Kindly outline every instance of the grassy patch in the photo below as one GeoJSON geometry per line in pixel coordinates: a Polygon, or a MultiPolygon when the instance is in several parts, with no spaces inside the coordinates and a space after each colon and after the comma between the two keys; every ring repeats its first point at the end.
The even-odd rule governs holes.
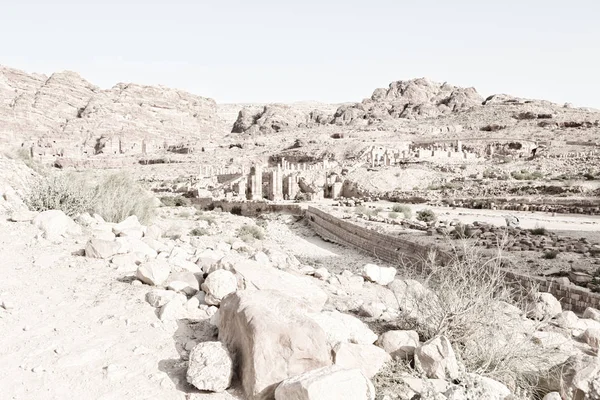
{"type": "Polygon", "coordinates": [[[161,202],[164,206],[171,207],[186,207],[191,206],[191,200],[188,198],[181,196],[164,196],[160,198],[161,202]]]}
{"type": "Polygon", "coordinates": [[[426,209],[418,212],[417,213],[416,219],[423,222],[427,222],[426,223],[435,221],[437,218],[436,214],[431,210],[430,209],[426,209]]]}
{"type": "Polygon", "coordinates": [[[210,234],[208,230],[205,228],[195,228],[191,230],[189,234],[191,236],[206,236],[210,234]]]}
{"type": "Polygon", "coordinates": [[[410,206],[406,205],[399,204],[395,204],[392,208],[393,213],[394,212],[403,214],[405,219],[411,219],[412,217],[412,210],[410,206]]]}

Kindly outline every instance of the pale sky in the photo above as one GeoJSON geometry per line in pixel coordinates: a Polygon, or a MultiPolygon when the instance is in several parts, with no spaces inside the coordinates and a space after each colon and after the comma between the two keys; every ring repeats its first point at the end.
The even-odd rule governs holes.
{"type": "Polygon", "coordinates": [[[195,0],[98,1],[80,0],[0,0],[0,64],[33,72],[49,74],[55,71],[72,70],[104,89],[121,81],[179,88],[221,102],[286,102],[314,100],[328,102],[361,101],[379,87],[387,87],[391,81],[423,77],[460,86],[474,86],[483,96],[500,93],[600,108],[600,2],[596,0],[411,0],[321,0],[288,1],[278,0],[195,0]]]}

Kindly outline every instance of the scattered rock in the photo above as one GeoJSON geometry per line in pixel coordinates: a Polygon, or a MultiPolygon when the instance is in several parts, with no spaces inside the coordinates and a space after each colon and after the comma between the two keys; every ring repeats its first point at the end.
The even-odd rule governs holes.
{"type": "Polygon", "coordinates": [[[332,400],[336,399],[351,400],[375,400],[375,390],[370,380],[358,369],[344,369],[338,366],[332,366],[312,370],[285,380],[279,385],[275,391],[275,400],[332,400]]]}
{"type": "Polygon", "coordinates": [[[310,314],[310,318],[314,320],[323,330],[326,333],[328,342],[333,349],[338,343],[373,344],[377,339],[377,335],[369,329],[367,325],[355,317],[347,314],[343,314],[337,311],[323,311],[325,312],[314,314],[310,314]]]}
{"type": "Polygon", "coordinates": [[[156,308],[161,307],[177,296],[176,292],[170,290],[160,289],[154,289],[146,293],[146,301],[152,306],[156,308]]]}
{"type": "Polygon", "coordinates": [[[143,282],[150,285],[159,286],[163,284],[168,278],[171,271],[171,268],[169,264],[162,260],[152,260],[142,263],[138,268],[136,274],[137,278],[143,282]]]}
{"type": "Polygon", "coordinates": [[[189,364],[186,376],[188,382],[200,390],[215,392],[222,392],[230,386],[233,374],[233,362],[232,357],[228,349],[221,342],[202,342],[195,346],[192,350],[189,356],[189,364]]]}
{"type": "Polygon", "coordinates": [[[43,231],[43,237],[51,241],[60,241],[64,237],[70,235],[82,235],[82,228],[62,211],[58,210],[49,210],[40,213],[31,221],[37,227],[43,231]]]}
{"type": "Polygon", "coordinates": [[[234,274],[229,271],[223,270],[216,270],[208,275],[201,286],[203,291],[206,293],[205,300],[208,305],[219,305],[222,299],[229,294],[235,292],[237,289],[237,280],[234,274]]]}
{"type": "Polygon", "coordinates": [[[385,286],[394,281],[395,276],[397,272],[395,268],[391,267],[380,267],[374,264],[366,264],[363,268],[363,276],[371,281],[381,285],[385,286]]]}
{"type": "Polygon", "coordinates": [[[377,374],[385,364],[391,360],[390,355],[384,350],[374,345],[368,344],[367,345],[348,343],[338,343],[333,350],[335,364],[347,369],[360,369],[367,378],[371,378],[377,374]]]}
{"type": "Polygon", "coordinates": [[[94,238],[89,240],[86,245],[85,249],[85,253],[86,257],[103,259],[107,259],[119,253],[121,246],[118,242],[94,238]]]}
{"type": "Polygon", "coordinates": [[[600,322],[600,311],[594,308],[589,307],[585,309],[582,317],[585,319],[591,319],[595,321],[600,322]]]}
{"type": "Polygon", "coordinates": [[[181,292],[189,296],[191,296],[198,292],[200,289],[198,280],[194,274],[190,272],[184,271],[186,272],[177,272],[170,275],[168,280],[167,287],[168,288],[176,292],[181,292]]]}
{"type": "Polygon", "coordinates": [[[459,366],[453,349],[447,338],[443,336],[439,336],[428,341],[416,348],[415,353],[415,368],[420,371],[430,378],[439,379],[457,379],[459,372],[459,366]]]}
{"type": "Polygon", "coordinates": [[[562,308],[560,303],[552,294],[548,293],[539,293],[536,298],[535,302],[528,304],[526,311],[529,318],[537,320],[548,320],[558,315],[562,312],[562,308]]]}
{"type": "Polygon", "coordinates": [[[382,334],[376,342],[380,346],[395,359],[411,360],[413,358],[415,350],[419,345],[419,337],[417,332],[410,330],[391,330],[393,331],[388,331],[382,334]]]}

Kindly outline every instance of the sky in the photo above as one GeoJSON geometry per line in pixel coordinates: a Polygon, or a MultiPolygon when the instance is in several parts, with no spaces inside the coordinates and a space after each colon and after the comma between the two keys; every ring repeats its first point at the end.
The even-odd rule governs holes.
{"type": "Polygon", "coordinates": [[[316,101],[336,103],[358,101],[371,95],[374,89],[388,86],[390,82],[422,77],[459,86],[474,87],[484,96],[499,93],[600,108],[600,2],[596,0],[502,0],[411,0],[323,0],[319,1],[249,0],[159,0],[133,1],[0,0],[0,64],[30,72],[49,74],[70,69],[101,88],[109,88],[120,81],[173,87],[214,99],[220,103],[316,101]]]}

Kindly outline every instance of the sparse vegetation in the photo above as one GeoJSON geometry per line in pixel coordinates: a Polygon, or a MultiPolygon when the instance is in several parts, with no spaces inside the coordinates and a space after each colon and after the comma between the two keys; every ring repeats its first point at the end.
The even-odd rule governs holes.
{"type": "Polygon", "coordinates": [[[171,207],[188,207],[192,205],[190,199],[182,196],[164,196],[160,198],[161,202],[164,206],[171,207]]]}
{"type": "Polygon", "coordinates": [[[393,212],[393,211],[388,213],[388,218],[393,219],[397,219],[399,215],[397,212],[393,212]]]}
{"type": "Polygon", "coordinates": [[[200,228],[195,228],[190,231],[189,235],[192,236],[205,236],[210,234],[208,230],[205,228],[204,228],[198,227],[200,228]]]}
{"type": "Polygon", "coordinates": [[[511,175],[514,179],[519,180],[537,180],[542,179],[544,175],[543,174],[542,172],[538,171],[531,172],[527,170],[523,170],[519,171],[515,171],[511,172],[511,175]]]}
{"type": "Polygon", "coordinates": [[[246,224],[239,228],[237,233],[238,237],[245,242],[250,242],[256,240],[263,240],[265,236],[264,231],[260,226],[246,224]]]}
{"type": "Polygon", "coordinates": [[[530,233],[537,236],[546,236],[548,233],[547,229],[545,227],[541,226],[537,226],[534,228],[529,230],[530,233]]]}
{"type": "Polygon", "coordinates": [[[199,215],[198,215],[196,219],[199,221],[205,221],[210,225],[217,225],[217,223],[215,217],[211,215],[201,214],[199,215]]]}
{"type": "Polygon", "coordinates": [[[427,209],[419,211],[417,213],[416,219],[420,221],[428,223],[431,222],[435,221],[437,218],[436,214],[431,210],[430,209],[427,209]]]}
{"type": "Polygon", "coordinates": [[[125,173],[117,173],[106,176],[95,189],[95,195],[94,210],[104,218],[107,222],[119,222],[132,215],[136,215],[141,222],[148,223],[154,214],[155,205],[153,196],[147,192],[134,181],[130,176],[125,173]]]}
{"type": "Polygon", "coordinates": [[[86,212],[94,210],[96,201],[94,190],[87,185],[85,180],[72,174],[65,175],[43,176],[37,179],[33,184],[26,201],[27,205],[33,210],[39,211],[56,210],[60,210],[70,216],[74,216],[86,212]]]}
{"type": "Polygon", "coordinates": [[[403,214],[405,219],[411,219],[412,217],[412,210],[409,205],[395,204],[392,208],[393,212],[403,214]]]}
{"type": "Polygon", "coordinates": [[[559,251],[557,250],[548,250],[543,253],[542,258],[550,260],[551,259],[556,259],[557,255],[558,257],[559,251]]]}
{"type": "Polygon", "coordinates": [[[241,216],[242,214],[242,207],[240,206],[233,206],[230,212],[231,212],[231,214],[237,215],[241,216]]]}
{"type": "MultiPolygon", "coordinates": [[[[379,211],[376,209],[370,209],[366,207],[361,205],[362,206],[356,206],[354,209],[356,214],[358,214],[368,216],[377,216],[379,211]]],[[[381,209],[379,209],[379,210],[383,210],[381,209]]]]}

